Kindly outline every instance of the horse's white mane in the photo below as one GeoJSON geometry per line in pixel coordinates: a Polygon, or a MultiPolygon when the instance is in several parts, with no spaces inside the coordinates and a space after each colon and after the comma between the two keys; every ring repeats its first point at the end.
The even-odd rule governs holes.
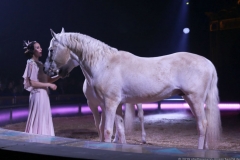
{"type": "Polygon", "coordinates": [[[58,34],[58,41],[65,46],[66,46],[76,54],[77,54],[79,58],[83,61],[85,60],[91,63],[90,64],[90,65],[94,64],[94,62],[104,58],[104,57],[114,54],[118,51],[116,48],[111,47],[108,45],[100,41],[89,36],[78,33],[74,33],[70,32],[71,33],[62,33],[58,34]]]}

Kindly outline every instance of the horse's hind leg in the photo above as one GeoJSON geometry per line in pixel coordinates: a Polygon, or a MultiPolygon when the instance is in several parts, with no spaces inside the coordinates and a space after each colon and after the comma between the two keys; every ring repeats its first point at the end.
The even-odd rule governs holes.
{"type": "Polygon", "coordinates": [[[104,142],[104,133],[105,119],[105,108],[101,107],[102,108],[101,119],[99,127],[100,132],[100,136],[101,142],[104,142]]]}
{"type": "Polygon", "coordinates": [[[188,103],[192,110],[193,114],[195,114],[195,116],[197,121],[197,125],[199,133],[198,148],[198,149],[202,149],[204,148],[204,144],[206,140],[205,141],[207,125],[207,121],[204,109],[204,104],[202,98],[193,94],[190,95],[184,96],[183,97],[188,103]]]}
{"type": "MultiPolygon", "coordinates": [[[[114,138],[112,142],[114,143],[118,143],[119,141],[119,136],[118,127],[119,123],[118,125],[119,121],[119,118],[117,118],[117,114],[116,113],[115,121],[115,125],[116,129],[114,138]]],[[[117,112],[118,112],[118,111],[117,110],[117,112]]]]}
{"type": "Polygon", "coordinates": [[[138,109],[138,116],[141,124],[142,134],[142,143],[144,143],[145,145],[146,141],[146,134],[144,126],[144,113],[142,108],[142,104],[136,104],[138,109]]]}
{"type": "Polygon", "coordinates": [[[119,122],[117,120],[117,116],[116,114],[115,121],[115,125],[116,129],[114,138],[112,142],[114,143],[118,143],[119,142],[119,138],[118,127],[117,127],[119,122]]]}
{"type": "MultiPolygon", "coordinates": [[[[116,128],[115,135],[113,141],[111,142],[116,143],[120,142],[119,141],[119,134],[117,130],[117,126],[116,128]]],[[[115,123],[116,127],[118,122],[116,122],[116,117],[115,119],[115,123]]]]}
{"type": "Polygon", "coordinates": [[[124,124],[122,113],[122,105],[120,104],[117,109],[115,118],[115,122],[116,130],[115,137],[113,141],[115,143],[119,142],[122,143],[126,143],[125,133],[124,124]]]}

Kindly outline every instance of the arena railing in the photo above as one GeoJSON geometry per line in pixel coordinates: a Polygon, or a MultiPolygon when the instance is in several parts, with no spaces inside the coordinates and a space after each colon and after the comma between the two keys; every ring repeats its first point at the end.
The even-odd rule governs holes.
{"type": "MultiPolygon", "coordinates": [[[[72,103],[70,104],[77,103],[86,103],[86,99],[84,95],[78,94],[68,94],[64,95],[49,95],[51,105],[52,104],[57,104],[72,103]]],[[[29,96],[0,96],[0,108],[11,107],[21,105],[28,105],[29,103],[29,96]]]]}

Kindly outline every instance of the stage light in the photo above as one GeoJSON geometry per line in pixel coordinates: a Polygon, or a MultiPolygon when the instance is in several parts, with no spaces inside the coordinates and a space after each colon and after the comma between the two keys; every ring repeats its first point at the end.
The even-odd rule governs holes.
{"type": "Polygon", "coordinates": [[[189,2],[186,2],[186,5],[189,5],[189,2]]]}
{"type": "Polygon", "coordinates": [[[186,35],[187,34],[190,32],[190,29],[188,28],[184,28],[183,31],[186,35]]]}

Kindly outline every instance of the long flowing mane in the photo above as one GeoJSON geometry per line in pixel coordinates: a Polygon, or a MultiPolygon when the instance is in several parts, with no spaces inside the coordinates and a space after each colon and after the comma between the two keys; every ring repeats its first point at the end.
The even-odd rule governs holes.
{"type": "Polygon", "coordinates": [[[116,54],[117,51],[119,51],[115,48],[111,47],[108,45],[100,41],[89,36],[78,33],[61,33],[60,35],[59,33],[58,39],[62,45],[66,46],[76,54],[77,54],[79,58],[83,61],[87,61],[91,63],[92,64],[97,61],[109,56],[112,54],[116,54]]]}

